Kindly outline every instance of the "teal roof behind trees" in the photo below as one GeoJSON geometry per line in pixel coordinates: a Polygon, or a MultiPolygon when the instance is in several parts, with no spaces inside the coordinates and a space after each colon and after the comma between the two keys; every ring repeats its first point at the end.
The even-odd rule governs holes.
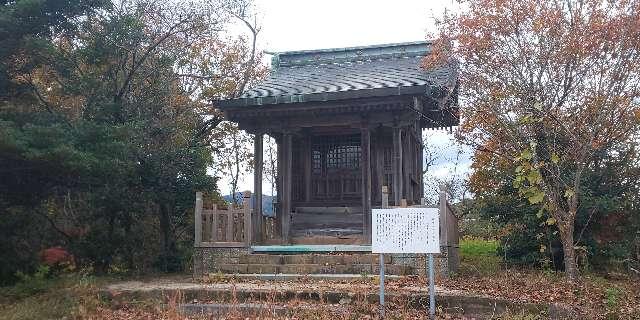
{"type": "Polygon", "coordinates": [[[368,46],[314,50],[295,51],[275,53],[272,59],[272,70],[269,76],[263,81],[245,91],[240,98],[221,101],[218,105],[223,109],[230,107],[255,106],[296,103],[327,101],[399,95],[426,95],[436,99],[446,92],[451,92],[457,83],[457,69],[455,64],[442,66],[428,71],[421,68],[421,60],[431,51],[431,43],[424,41],[368,46]]]}

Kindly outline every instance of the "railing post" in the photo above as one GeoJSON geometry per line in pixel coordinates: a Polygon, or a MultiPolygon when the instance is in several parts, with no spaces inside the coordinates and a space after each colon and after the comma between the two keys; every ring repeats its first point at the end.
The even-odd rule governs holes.
{"type": "Polygon", "coordinates": [[[203,201],[203,197],[202,192],[196,192],[195,215],[194,219],[195,225],[194,246],[197,247],[201,245],[202,239],[202,219],[203,201]]]}
{"type": "Polygon", "coordinates": [[[382,192],[381,190],[382,198],[382,208],[388,208],[389,206],[389,187],[387,186],[382,186],[382,192]]]}
{"type": "Polygon", "coordinates": [[[252,241],[251,237],[252,235],[252,217],[251,200],[250,202],[251,195],[251,191],[243,191],[243,202],[244,224],[244,237],[246,246],[250,248],[252,241]]]}
{"type": "Polygon", "coordinates": [[[444,184],[440,184],[439,189],[439,205],[440,227],[440,246],[449,246],[448,239],[448,224],[447,205],[446,188],[444,184]]]}
{"type": "Polygon", "coordinates": [[[213,203],[212,213],[210,218],[210,225],[211,231],[210,240],[208,241],[214,242],[218,241],[218,211],[217,204],[213,203]]]}

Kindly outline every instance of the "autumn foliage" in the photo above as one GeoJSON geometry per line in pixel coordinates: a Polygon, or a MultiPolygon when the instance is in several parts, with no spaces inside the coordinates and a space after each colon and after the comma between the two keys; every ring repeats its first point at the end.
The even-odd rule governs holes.
{"type": "Polygon", "coordinates": [[[533,205],[540,206],[542,215],[547,215],[549,223],[557,227],[562,241],[566,274],[572,280],[577,278],[574,247],[575,217],[584,195],[584,175],[603,154],[615,155],[614,149],[637,144],[638,123],[640,119],[639,95],[640,91],[640,2],[631,0],[615,1],[600,1],[473,0],[462,2],[463,10],[459,15],[448,15],[439,21],[439,32],[433,46],[434,54],[423,62],[426,69],[454,58],[460,65],[462,122],[459,132],[459,140],[475,148],[474,174],[471,181],[477,193],[487,192],[495,188],[498,174],[508,174],[521,195],[533,205]]]}

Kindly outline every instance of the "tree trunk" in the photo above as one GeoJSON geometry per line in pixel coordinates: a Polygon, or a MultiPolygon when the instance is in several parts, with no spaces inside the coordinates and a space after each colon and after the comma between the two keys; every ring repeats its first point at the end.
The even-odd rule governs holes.
{"type": "Polygon", "coordinates": [[[175,266],[171,265],[172,261],[169,261],[176,255],[176,247],[171,228],[171,219],[169,206],[166,204],[160,204],[160,214],[159,218],[160,228],[162,240],[162,267],[164,272],[174,271],[175,266]]]}
{"type": "Polygon", "coordinates": [[[575,257],[574,240],[574,223],[572,218],[570,221],[563,222],[558,224],[563,250],[565,272],[566,276],[571,282],[575,282],[577,280],[578,274],[577,266],[575,257]]]}

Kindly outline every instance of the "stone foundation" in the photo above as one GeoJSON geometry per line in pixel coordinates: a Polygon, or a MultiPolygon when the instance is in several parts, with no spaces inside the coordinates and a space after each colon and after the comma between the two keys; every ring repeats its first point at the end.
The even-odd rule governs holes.
{"type": "Polygon", "coordinates": [[[250,254],[248,248],[222,248],[200,247],[195,247],[193,253],[193,268],[194,276],[199,276],[211,273],[220,272],[219,265],[239,264],[239,260],[241,256],[246,256],[250,254]]]}
{"type": "MultiPolygon", "coordinates": [[[[193,262],[193,272],[196,277],[212,273],[259,273],[270,274],[274,273],[327,274],[349,273],[356,274],[379,274],[379,263],[377,254],[357,252],[327,253],[268,254],[261,253],[251,254],[248,248],[226,248],[198,247],[194,249],[193,262]]],[[[426,275],[425,265],[426,261],[426,254],[387,254],[385,258],[385,274],[408,275],[406,274],[426,275]]],[[[442,247],[441,254],[434,255],[435,273],[440,276],[446,276],[455,271],[450,269],[451,263],[448,258],[446,247],[442,247]]]]}

